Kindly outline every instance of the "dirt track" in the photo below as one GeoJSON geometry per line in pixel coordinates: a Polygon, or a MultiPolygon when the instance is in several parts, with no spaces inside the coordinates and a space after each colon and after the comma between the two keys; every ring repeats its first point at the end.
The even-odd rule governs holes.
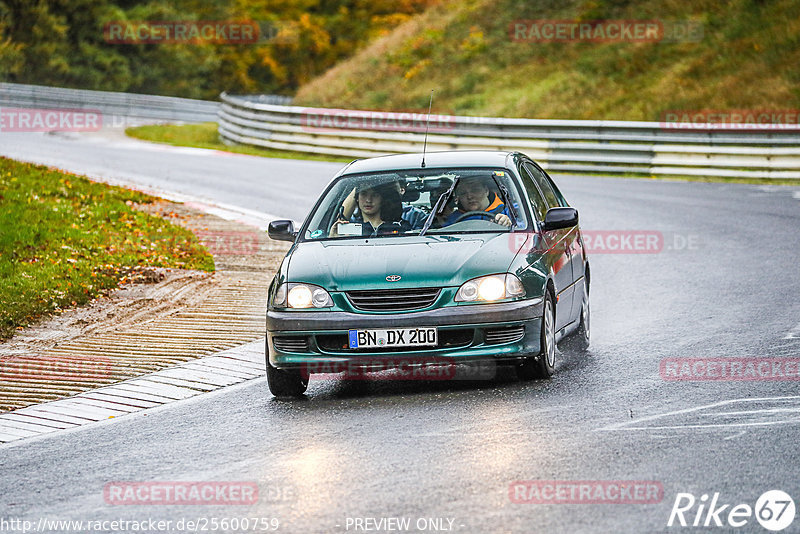
{"type": "Polygon", "coordinates": [[[267,287],[287,248],[287,244],[273,241],[258,229],[197,211],[182,205],[164,201],[141,207],[146,211],[166,217],[176,223],[191,228],[206,244],[215,259],[216,272],[212,274],[196,271],[157,269],[139,277],[152,283],[127,283],[121,289],[82,308],[69,310],[22,331],[12,339],[0,345],[0,412],[65,397],[97,387],[144,374],[239,345],[263,337],[267,287]]]}

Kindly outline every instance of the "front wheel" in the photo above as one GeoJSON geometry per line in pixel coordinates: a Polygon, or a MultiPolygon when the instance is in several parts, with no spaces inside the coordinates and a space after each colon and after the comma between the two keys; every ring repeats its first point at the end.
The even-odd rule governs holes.
{"type": "Polygon", "coordinates": [[[282,370],[274,367],[267,361],[267,380],[271,392],[275,397],[282,398],[294,398],[301,397],[306,390],[308,385],[308,378],[304,376],[299,370],[282,370]]]}
{"type": "Polygon", "coordinates": [[[584,293],[581,308],[579,325],[574,334],[567,339],[567,345],[570,349],[574,349],[580,352],[584,352],[589,349],[590,341],[590,305],[588,287],[586,287],[584,293]]]}
{"type": "Polygon", "coordinates": [[[548,378],[553,375],[555,368],[555,353],[556,349],[555,336],[555,323],[553,299],[550,293],[546,293],[543,309],[543,315],[541,323],[540,342],[541,351],[535,358],[528,358],[521,364],[516,367],[518,377],[523,380],[530,380],[536,378],[548,378]]]}

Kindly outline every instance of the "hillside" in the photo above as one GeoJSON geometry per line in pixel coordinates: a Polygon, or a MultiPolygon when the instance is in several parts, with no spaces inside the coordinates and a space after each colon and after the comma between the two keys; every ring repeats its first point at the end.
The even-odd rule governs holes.
{"type": "Polygon", "coordinates": [[[753,109],[788,110],[800,107],[800,2],[788,0],[732,0],[725,2],[709,0],[537,0],[468,0],[436,4],[300,88],[295,100],[299,105],[388,110],[426,110],[431,88],[436,88],[434,112],[473,115],[544,118],[660,120],[666,110],[749,110],[753,109]],[[702,36],[689,39],[613,42],[588,42],[581,39],[546,42],[514,41],[510,29],[515,21],[548,19],[573,21],[622,20],[656,21],[669,31],[682,27],[701,28],[702,36]]]}
{"type": "Polygon", "coordinates": [[[286,0],[279,2],[256,0],[152,0],[145,2],[126,0],[0,0],[0,81],[210,99],[216,99],[221,91],[236,93],[294,93],[298,87],[354,53],[375,38],[385,34],[429,6],[435,0],[348,0],[332,2],[324,0],[286,0]]]}

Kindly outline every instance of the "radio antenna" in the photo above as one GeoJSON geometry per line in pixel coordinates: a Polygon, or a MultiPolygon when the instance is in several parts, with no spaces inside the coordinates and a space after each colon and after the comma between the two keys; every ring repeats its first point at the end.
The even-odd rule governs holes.
{"type": "Polygon", "coordinates": [[[424,139],[423,153],[422,158],[421,167],[424,168],[425,166],[425,157],[427,141],[428,130],[429,126],[429,122],[432,105],[432,100],[434,91],[432,88],[431,92],[429,105],[429,109],[426,121],[426,127],[424,139]]]}

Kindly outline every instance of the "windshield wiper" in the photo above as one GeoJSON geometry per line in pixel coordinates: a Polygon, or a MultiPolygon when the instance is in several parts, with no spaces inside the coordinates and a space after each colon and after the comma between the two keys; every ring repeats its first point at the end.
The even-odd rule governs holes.
{"type": "Polygon", "coordinates": [[[423,236],[431,226],[436,216],[442,212],[449,198],[453,193],[460,178],[461,177],[456,177],[448,190],[440,196],[433,208],[421,230],[419,236],[423,236]]]}
{"type": "Polygon", "coordinates": [[[492,177],[499,191],[500,191],[501,199],[505,205],[508,209],[511,216],[511,220],[512,224],[511,228],[515,228],[517,225],[517,217],[516,210],[510,200],[510,196],[508,191],[506,187],[498,181],[494,174],[492,177]]]}

